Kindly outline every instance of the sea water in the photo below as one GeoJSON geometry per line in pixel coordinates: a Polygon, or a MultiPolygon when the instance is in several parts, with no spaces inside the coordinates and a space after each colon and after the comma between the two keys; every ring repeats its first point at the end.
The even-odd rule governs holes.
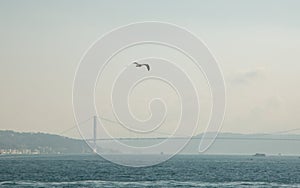
{"type": "Polygon", "coordinates": [[[270,156],[264,157],[242,156],[233,156],[191,155],[179,155],[174,157],[168,161],[158,165],[142,168],[123,167],[109,162],[96,155],[4,155],[0,155],[0,187],[88,187],[128,187],[132,188],[137,187],[300,187],[300,160],[298,157],[270,156]]]}

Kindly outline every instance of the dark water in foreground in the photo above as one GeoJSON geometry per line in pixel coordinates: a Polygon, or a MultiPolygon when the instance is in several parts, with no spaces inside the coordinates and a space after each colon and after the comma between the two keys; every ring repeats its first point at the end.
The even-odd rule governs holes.
{"type": "Polygon", "coordinates": [[[0,158],[0,187],[131,187],[230,187],[300,187],[300,159],[297,157],[268,157],[234,156],[195,156],[177,156],[166,162],[155,166],[144,168],[133,168],[118,166],[106,161],[95,155],[79,155],[65,156],[61,155],[51,156],[14,156],[2,155],[0,158]]]}

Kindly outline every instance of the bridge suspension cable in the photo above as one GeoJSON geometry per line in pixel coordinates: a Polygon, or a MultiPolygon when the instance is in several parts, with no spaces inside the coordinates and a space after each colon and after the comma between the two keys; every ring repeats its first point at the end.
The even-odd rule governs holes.
{"type": "MultiPolygon", "coordinates": [[[[241,138],[235,137],[217,137],[217,139],[230,140],[289,140],[300,141],[300,139],[296,138],[269,138],[265,136],[280,135],[286,133],[295,132],[300,131],[300,128],[295,128],[297,129],[292,129],[274,132],[270,133],[266,133],[262,134],[258,137],[241,138]]],[[[190,136],[183,136],[181,137],[175,137],[171,138],[167,137],[148,137],[150,138],[141,137],[117,138],[111,138],[95,139],[98,140],[111,140],[115,139],[124,140],[136,140],[159,139],[175,139],[173,140],[180,139],[185,139],[190,136]]],[[[81,125],[89,121],[95,117],[96,117],[107,122],[109,122],[114,124],[123,125],[117,121],[113,120],[103,117],[95,116],[91,116],[91,117],[77,124],[75,124],[71,127],[59,133],[61,135],[62,135],[70,131],[76,127],[81,125]]],[[[173,135],[169,133],[159,132],[161,131],[156,131],[152,133],[155,133],[166,136],[171,136],[173,135]]],[[[192,137],[192,139],[201,139],[201,137],[192,137]]]]}

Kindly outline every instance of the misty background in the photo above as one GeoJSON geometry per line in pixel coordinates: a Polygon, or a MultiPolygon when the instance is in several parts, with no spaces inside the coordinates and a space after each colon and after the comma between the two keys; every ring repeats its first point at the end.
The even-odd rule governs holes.
{"type": "MultiPolygon", "coordinates": [[[[190,31],[204,41],[218,61],[223,72],[227,88],[227,106],[225,118],[221,132],[247,133],[270,133],[298,129],[292,133],[299,133],[300,111],[300,91],[299,87],[300,83],[299,73],[300,23],[299,1],[273,1],[269,0],[244,2],[235,0],[220,1],[118,1],[18,1],[0,1],[0,83],[1,87],[0,98],[0,129],[30,132],[44,132],[58,134],[75,125],[72,107],[72,84],[79,61],[86,49],[97,39],[114,28],[134,22],[147,21],[161,21],[176,24],[190,31]]],[[[210,108],[208,89],[200,73],[194,72],[192,67],[187,67],[191,76],[196,79],[203,102],[203,115],[197,133],[201,133],[205,128],[210,108]]],[[[99,90],[97,94],[97,107],[102,109],[101,114],[106,117],[112,118],[109,108],[99,90]]],[[[138,116],[145,119],[148,115],[144,105],[143,101],[136,103],[136,111],[140,112],[138,116]]],[[[76,129],[65,133],[71,137],[79,137],[76,129]]],[[[119,62],[131,56],[130,51],[119,58],[119,62]]],[[[143,99],[143,94],[147,93],[141,86],[137,91],[143,99]]],[[[169,131],[174,121],[171,119],[165,130],[169,131]]],[[[181,58],[166,50],[166,54],[176,57],[181,58]]],[[[176,106],[171,106],[176,117],[176,106]]],[[[118,62],[118,58],[113,61],[118,62]]]]}

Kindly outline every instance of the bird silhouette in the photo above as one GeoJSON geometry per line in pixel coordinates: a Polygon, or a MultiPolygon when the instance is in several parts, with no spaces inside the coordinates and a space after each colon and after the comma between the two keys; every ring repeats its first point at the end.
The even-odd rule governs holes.
{"type": "Polygon", "coordinates": [[[150,67],[149,64],[140,64],[136,62],[134,62],[132,63],[136,65],[136,67],[140,67],[145,66],[146,67],[148,71],[150,71],[150,67]]]}

